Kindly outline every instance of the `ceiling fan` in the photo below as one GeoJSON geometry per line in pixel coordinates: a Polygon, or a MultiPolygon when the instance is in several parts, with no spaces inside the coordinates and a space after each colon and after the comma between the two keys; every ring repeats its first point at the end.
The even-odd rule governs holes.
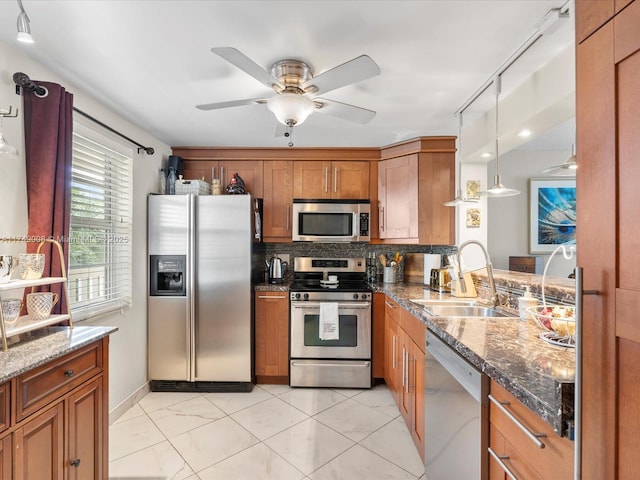
{"type": "Polygon", "coordinates": [[[266,105],[274,114],[280,123],[290,129],[294,126],[302,124],[310,114],[317,111],[365,125],[376,115],[375,111],[352,105],[317,97],[316,95],[367,79],[380,74],[380,68],[368,55],[362,55],[318,75],[314,76],[312,67],[307,63],[300,60],[286,59],[277,61],[266,71],[238,50],[231,47],[213,47],[212,52],[218,55],[276,92],[276,95],[266,98],[260,98],[236,100],[206,104],[195,106],[201,110],[212,110],[254,104],[266,105]]]}

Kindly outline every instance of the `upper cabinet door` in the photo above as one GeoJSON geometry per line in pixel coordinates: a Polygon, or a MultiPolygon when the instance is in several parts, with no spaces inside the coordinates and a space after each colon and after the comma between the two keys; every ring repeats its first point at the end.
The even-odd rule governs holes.
{"type": "Polygon", "coordinates": [[[418,154],[411,154],[380,162],[378,168],[379,223],[379,239],[418,238],[418,154]]]}
{"type": "Polygon", "coordinates": [[[621,8],[617,3],[628,2],[628,0],[575,0],[575,19],[576,39],[579,44],[613,17],[616,11],[616,7],[621,8]]]}
{"type": "Polygon", "coordinates": [[[369,199],[369,162],[341,161],[333,161],[331,164],[332,174],[331,197],[342,199],[369,199]]]}
{"type": "Polygon", "coordinates": [[[326,199],[331,198],[331,192],[330,188],[331,182],[331,162],[325,161],[296,161],[294,164],[294,198],[311,199],[326,199]]]}
{"type": "Polygon", "coordinates": [[[245,183],[246,191],[257,198],[262,198],[264,193],[263,186],[263,161],[259,160],[250,161],[236,160],[222,160],[218,162],[223,191],[230,182],[233,174],[238,173],[245,183]]]}
{"type": "Polygon", "coordinates": [[[291,223],[292,221],[293,177],[293,161],[264,161],[264,196],[262,225],[264,242],[292,242],[292,237],[291,223]]]}
{"type": "Polygon", "coordinates": [[[355,161],[296,161],[294,165],[294,198],[311,199],[369,199],[369,162],[355,161]]]}

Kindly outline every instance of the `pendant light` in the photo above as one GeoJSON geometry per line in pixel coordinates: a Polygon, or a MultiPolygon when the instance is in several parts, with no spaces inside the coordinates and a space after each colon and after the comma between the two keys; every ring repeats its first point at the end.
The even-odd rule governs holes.
{"type": "Polygon", "coordinates": [[[574,177],[576,174],[577,165],[575,149],[575,143],[572,146],[572,156],[568,159],[562,164],[553,166],[545,169],[543,171],[544,174],[555,176],[570,177],[574,177]]]}
{"type": "Polygon", "coordinates": [[[468,199],[462,194],[461,181],[461,147],[462,149],[461,135],[463,120],[462,111],[458,115],[458,131],[456,155],[456,163],[455,163],[457,183],[457,189],[455,198],[451,201],[443,203],[444,206],[453,207],[467,203],[478,203],[480,199],[468,199]]]}
{"type": "Polygon", "coordinates": [[[34,43],[33,37],[31,36],[30,25],[30,20],[22,4],[22,0],[17,0],[18,5],[20,9],[20,13],[17,19],[17,40],[23,43],[30,44],[34,43]]]}
{"type": "Polygon", "coordinates": [[[499,171],[498,127],[498,112],[499,96],[501,92],[501,74],[498,74],[494,80],[496,102],[495,109],[495,149],[496,173],[494,179],[494,184],[489,190],[478,192],[482,195],[493,197],[504,197],[517,195],[521,194],[519,190],[511,189],[505,186],[501,182],[501,177],[499,171]]]}

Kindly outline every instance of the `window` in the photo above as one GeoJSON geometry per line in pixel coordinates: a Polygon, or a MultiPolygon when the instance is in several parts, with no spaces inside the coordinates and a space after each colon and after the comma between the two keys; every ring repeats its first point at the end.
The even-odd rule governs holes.
{"type": "Polygon", "coordinates": [[[74,121],[72,172],[69,268],[69,290],[70,304],[74,319],[81,319],[119,309],[131,305],[132,213],[132,151],[115,141],[74,121]]]}

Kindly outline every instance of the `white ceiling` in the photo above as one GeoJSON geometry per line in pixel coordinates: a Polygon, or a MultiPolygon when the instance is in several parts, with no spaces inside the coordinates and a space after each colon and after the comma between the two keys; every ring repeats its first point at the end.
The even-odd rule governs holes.
{"type": "MultiPolygon", "coordinates": [[[[300,147],[331,146],[381,146],[424,135],[456,135],[458,126],[453,113],[511,57],[513,53],[535,33],[535,24],[552,8],[562,7],[567,0],[287,1],[205,1],[139,0],[133,1],[23,0],[36,44],[19,46],[15,39],[18,8],[16,1],[0,0],[0,40],[16,46],[74,85],[87,92],[169,145],[244,146],[274,147],[287,145],[283,137],[274,137],[275,119],[263,104],[203,112],[193,107],[198,104],[270,96],[271,90],[210,51],[213,46],[234,46],[266,70],[278,59],[295,58],[311,63],[316,75],[362,54],[367,54],[381,67],[382,75],[321,95],[327,98],[376,110],[377,116],[367,125],[356,124],[315,112],[304,124],[294,129],[294,143],[300,147]]],[[[504,77],[501,98],[573,41],[572,22],[551,36],[546,36],[512,66],[504,77]]],[[[464,113],[471,116],[492,108],[492,88],[464,113]]]]}

